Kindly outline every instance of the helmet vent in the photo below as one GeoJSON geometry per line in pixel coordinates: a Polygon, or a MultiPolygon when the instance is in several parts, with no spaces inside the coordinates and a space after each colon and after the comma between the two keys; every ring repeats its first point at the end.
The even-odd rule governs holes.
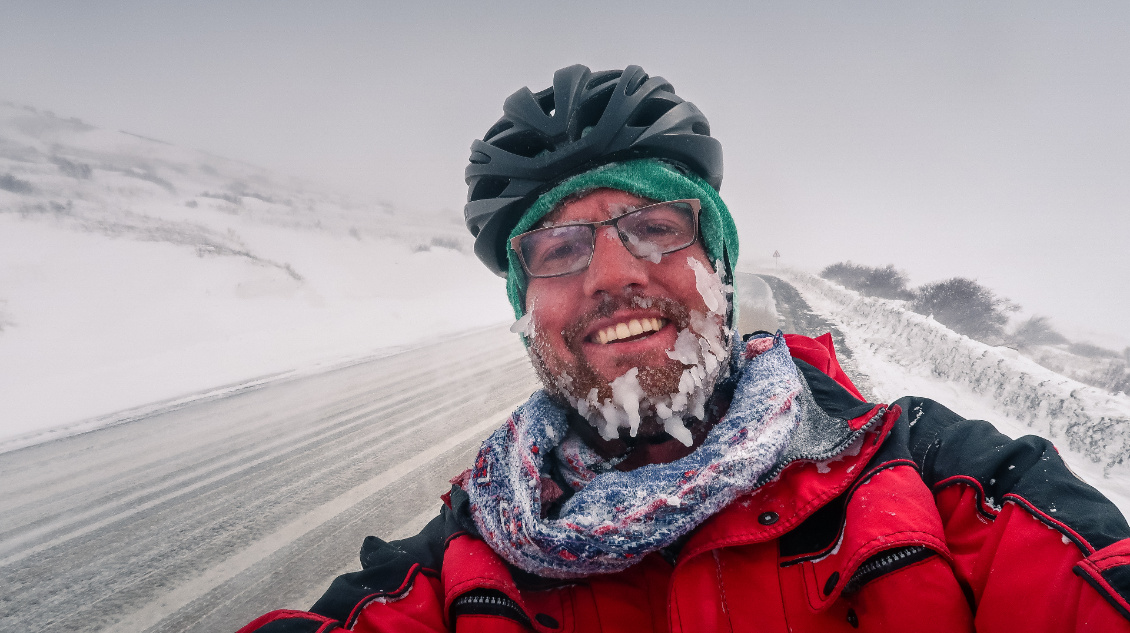
{"type": "Polygon", "coordinates": [[[610,71],[597,74],[584,86],[586,91],[594,89],[596,87],[613,80],[617,79],[622,75],[622,71],[610,71]]]}
{"type": "Polygon", "coordinates": [[[633,113],[626,125],[633,127],[648,127],[655,123],[662,116],[675,107],[676,103],[666,99],[656,98],[649,98],[644,101],[633,113]]]}
{"type": "Polygon", "coordinates": [[[533,158],[546,151],[553,151],[554,147],[550,141],[534,130],[523,130],[499,137],[491,144],[507,152],[526,158],[533,158]]]}
{"type": "Polygon", "coordinates": [[[504,119],[499,121],[487,131],[483,138],[483,142],[487,142],[493,137],[513,127],[514,123],[508,119],[504,119]]]}
{"type": "Polygon", "coordinates": [[[628,96],[632,96],[650,77],[644,72],[639,78],[629,83],[625,88],[625,94],[628,96]]]}
{"type": "Polygon", "coordinates": [[[670,83],[659,75],[648,75],[640,66],[595,71],[580,63],[556,70],[551,83],[523,87],[510,94],[484,134],[471,144],[464,174],[467,185],[464,219],[475,240],[475,254],[496,274],[506,276],[508,230],[538,195],[571,176],[610,162],[648,157],[669,162],[687,174],[694,174],[716,191],[722,182],[722,149],[703,113],[678,95],[670,83]]]}
{"type": "Polygon", "coordinates": [[[555,109],[555,98],[553,88],[550,88],[534,96],[544,113],[548,116],[553,116],[555,109]]]}
{"type": "Polygon", "coordinates": [[[493,199],[499,197],[510,183],[510,179],[501,177],[489,176],[482,176],[476,183],[471,192],[469,202],[473,202],[485,199],[493,199]]]}
{"type": "Polygon", "coordinates": [[[598,122],[606,109],[614,91],[614,86],[610,86],[600,91],[591,97],[583,104],[578,108],[573,128],[575,135],[573,141],[580,137],[580,132],[586,128],[595,126],[598,122]]]}

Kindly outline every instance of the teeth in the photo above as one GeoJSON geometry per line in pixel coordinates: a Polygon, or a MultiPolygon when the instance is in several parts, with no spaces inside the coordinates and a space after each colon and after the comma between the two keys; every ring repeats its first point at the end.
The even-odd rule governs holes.
{"type": "Polygon", "coordinates": [[[634,319],[611,326],[598,331],[595,336],[596,341],[603,345],[615,341],[651,331],[658,331],[666,325],[667,321],[661,318],[645,318],[641,319],[634,319]]]}

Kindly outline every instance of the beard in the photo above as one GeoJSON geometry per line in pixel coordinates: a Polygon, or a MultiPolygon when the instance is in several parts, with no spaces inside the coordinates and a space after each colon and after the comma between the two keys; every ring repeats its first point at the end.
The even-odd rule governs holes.
{"type": "Polygon", "coordinates": [[[535,370],[548,393],[556,400],[573,408],[607,440],[617,439],[623,434],[633,437],[654,438],[666,433],[689,447],[693,441],[687,424],[705,418],[705,406],[717,383],[728,371],[730,343],[723,315],[713,311],[705,313],[689,309],[685,305],[665,298],[632,295],[609,297],[563,332],[562,336],[570,355],[566,358],[556,352],[543,336],[531,336],[529,351],[535,370]],[[624,355],[619,364],[629,369],[611,381],[602,375],[586,359],[582,349],[584,333],[595,320],[609,317],[625,307],[657,310],[678,332],[675,346],[658,360],[653,354],[624,355]]]}

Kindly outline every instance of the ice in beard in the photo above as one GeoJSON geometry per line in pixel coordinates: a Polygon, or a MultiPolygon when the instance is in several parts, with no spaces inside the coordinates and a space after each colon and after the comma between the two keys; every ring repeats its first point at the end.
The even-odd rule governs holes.
{"type": "Polygon", "coordinates": [[[726,366],[729,349],[725,341],[729,341],[728,330],[722,325],[728,303],[726,297],[727,288],[723,283],[719,273],[710,271],[695,257],[687,257],[687,264],[695,273],[696,287],[708,312],[704,314],[691,310],[689,322],[690,327],[679,331],[674,348],[667,352],[668,357],[686,366],[680,376],[677,391],[664,401],[654,403],[654,409],[666,432],[687,446],[692,444],[692,435],[683,422],[688,418],[704,419],[705,406],[722,371],[726,366]]]}
{"type": "MultiPolygon", "coordinates": [[[[729,332],[724,323],[728,306],[727,289],[718,273],[710,271],[697,259],[690,257],[687,264],[695,273],[696,287],[708,312],[682,309],[682,318],[671,322],[679,329],[674,347],[665,353],[676,364],[672,367],[633,367],[609,383],[606,389],[591,385],[584,368],[579,370],[585,378],[576,382],[563,371],[555,381],[559,393],[608,440],[618,438],[621,428],[627,429],[630,436],[635,437],[643,419],[652,416],[661,424],[665,432],[688,447],[694,441],[685,421],[705,418],[705,406],[721,373],[728,368],[729,332]],[[574,389],[584,384],[588,389],[574,389]]],[[[630,303],[637,307],[651,306],[663,300],[634,297],[630,303]]]]}
{"type": "Polygon", "coordinates": [[[535,330],[533,323],[533,312],[528,310],[525,314],[514,322],[509,329],[510,332],[519,334],[531,338],[534,336],[535,330]]]}

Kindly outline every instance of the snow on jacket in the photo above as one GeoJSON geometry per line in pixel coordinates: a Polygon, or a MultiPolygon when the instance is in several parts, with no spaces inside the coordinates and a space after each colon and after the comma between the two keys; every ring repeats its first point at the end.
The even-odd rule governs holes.
{"type": "Polygon", "coordinates": [[[273,611],[248,624],[239,633],[362,632],[512,632],[883,631],[1130,631],[1130,527],[1114,505],[1071,473],[1050,443],[1033,435],[1011,441],[985,422],[967,420],[926,398],[902,398],[888,406],[865,403],[838,365],[829,335],[814,339],[788,334],[787,343],[816,403],[848,433],[867,428],[859,454],[826,463],[793,461],[774,480],[733,503],[700,526],[678,547],[652,553],[624,572],[567,581],[541,579],[509,566],[476,535],[465,491],[454,486],[439,515],[418,536],[389,543],[369,536],[361,552],[362,571],[340,576],[310,611],[273,611]]]}

